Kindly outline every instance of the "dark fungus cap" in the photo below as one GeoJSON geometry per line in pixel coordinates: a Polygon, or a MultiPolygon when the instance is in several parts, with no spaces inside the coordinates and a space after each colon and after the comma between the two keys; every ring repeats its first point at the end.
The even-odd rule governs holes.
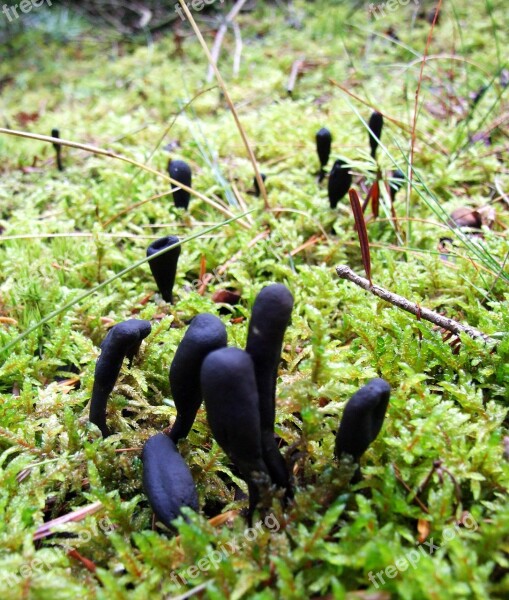
{"type": "Polygon", "coordinates": [[[352,177],[348,170],[348,165],[340,159],[336,159],[329,175],[328,186],[328,195],[330,207],[335,209],[338,203],[346,194],[350,188],[352,183],[352,177]]]}
{"type": "Polygon", "coordinates": [[[369,139],[372,159],[376,158],[375,157],[379,142],[377,141],[381,139],[381,137],[383,126],[383,115],[378,112],[373,112],[369,120],[369,139]]]}
{"type": "MultiPolygon", "coordinates": [[[[171,178],[191,188],[192,180],[192,175],[190,166],[184,160],[171,160],[168,165],[168,171],[171,178]]],[[[173,192],[173,196],[175,207],[182,208],[187,210],[190,199],[190,194],[187,190],[179,189],[173,192]]]]}
{"type": "Polygon", "coordinates": [[[205,358],[201,371],[201,382],[209,424],[215,439],[238,469],[248,484],[251,515],[259,499],[259,490],[256,481],[257,473],[269,475],[262,456],[260,416],[256,383],[253,364],[250,356],[245,352],[236,348],[222,348],[211,353],[205,358]]]}
{"type": "Polygon", "coordinates": [[[399,169],[397,169],[392,172],[392,179],[393,179],[390,183],[390,196],[392,201],[394,201],[396,194],[402,187],[405,181],[405,174],[399,169]]]}
{"type": "Polygon", "coordinates": [[[194,422],[196,414],[202,402],[202,393],[200,381],[200,372],[204,360],[210,352],[226,346],[227,342],[227,336],[225,326],[219,318],[211,314],[204,313],[197,316],[193,319],[179,345],[176,352],[169,371],[169,379],[172,396],[177,410],[177,417],[169,436],[175,442],[187,436],[194,422]]]}
{"type": "Polygon", "coordinates": [[[120,323],[111,328],[101,345],[101,353],[96,363],[95,374],[90,407],[90,421],[100,429],[105,438],[110,434],[106,423],[106,411],[108,398],[114,387],[124,359],[127,357],[131,363],[140,347],[142,340],[148,336],[151,330],[151,325],[149,321],[136,319],[131,319],[120,323]]]}
{"type": "Polygon", "coordinates": [[[338,459],[343,454],[350,454],[357,463],[371,443],[375,440],[382,427],[390,395],[390,386],[385,380],[377,378],[372,380],[353,395],[346,405],[336,437],[335,454],[338,459]]]}
{"type": "Polygon", "coordinates": [[[328,129],[324,127],[319,130],[316,134],[316,147],[321,167],[325,167],[329,159],[330,155],[332,141],[332,137],[331,133],[328,129]]]}
{"type": "Polygon", "coordinates": [[[183,507],[189,507],[198,512],[198,498],[195,486],[190,470],[170,438],[162,432],[150,438],[145,444],[142,452],[143,474],[143,487],[152,508],[158,520],[169,528],[173,520],[179,516],[183,507]]]}
{"type": "MultiPolygon", "coordinates": [[[[149,265],[153,276],[163,299],[167,302],[173,303],[173,290],[176,274],[178,261],[182,247],[177,246],[149,261],[149,265]]],[[[179,242],[179,238],[175,236],[165,236],[153,242],[147,249],[147,258],[159,252],[165,248],[169,248],[179,242]]]]}

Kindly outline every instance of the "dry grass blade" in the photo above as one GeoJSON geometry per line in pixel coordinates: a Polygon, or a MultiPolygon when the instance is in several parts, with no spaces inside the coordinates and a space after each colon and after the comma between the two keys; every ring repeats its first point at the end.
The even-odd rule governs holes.
{"type": "Polygon", "coordinates": [[[76,510],[72,512],[47,522],[40,526],[36,531],[33,537],[34,541],[47,537],[53,533],[52,529],[63,524],[80,521],[93,514],[94,514],[103,508],[103,505],[99,500],[89,505],[76,510]]]}
{"type": "Polygon", "coordinates": [[[179,0],[183,10],[193,29],[203,49],[209,63],[213,69],[219,84],[222,90],[227,103],[231,111],[255,172],[255,177],[258,183],[264,202],[265,209],[269,209],[269,204],[266,189],[260,173],[254,153],[239,118],[235,107],[231,99],[224,81],[218,69],[203,37],[189,9],[184,0],[179,0]]]}
{"type": "Polygon", "coordinates": [[[369,280],[370,285],[372,285],[371,274],[371,263],[369,241],[365,222],[359,196],[356,190],[350,188],[349,193],[350,202],[356,225],[356,230],[358,234],[360,244],[362,260],[367,279],[369,280]]]}
{"type": "MultiPolygon", "coordinates": [[[[214,66],[217,66],[223,40],[227,31],[228,25],[232,25],[235,34],[235,19],[247,0],[238,0],[237,2],[226,16],[218,31],[213,45],[211,55],[214,62],[209,64],[207,75],[207,82],[211,82],[214,74],[214,66]]],[[[238,47],[235,52],[238,53],[238,47]]]]}
{"type": "MultiPolygon", "coordinates": [[[[179,182],[165,174],[159,171],[130,158],[98,147],[53,137],[4,128],[0,128],[0,134],[4,134],[47,142],[52,144],[57,143],[61,145],[80,149],[98,155],[110,157],[127,163],[142,169],[159,177],[163,178],[174,186],[181,188],[205,202],[229,218],[234,217],[234,214],[226,208],[195,190],[179,182]]],[[[238,221],[242,226],[249,230],[249,225],[243,221],[238,221]]]]}

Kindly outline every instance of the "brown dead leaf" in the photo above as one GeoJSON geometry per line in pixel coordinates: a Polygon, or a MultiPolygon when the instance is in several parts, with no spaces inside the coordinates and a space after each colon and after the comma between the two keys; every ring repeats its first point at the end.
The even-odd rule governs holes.
{"type": "Polygon", "coordinates": [[[430,522],[426,520],[422,519],[419,519],[417,525],[417,529],[419,534],[418,539],[419,543],[421,544],[426,540],[429,535],[430,531],[430,522]]]}

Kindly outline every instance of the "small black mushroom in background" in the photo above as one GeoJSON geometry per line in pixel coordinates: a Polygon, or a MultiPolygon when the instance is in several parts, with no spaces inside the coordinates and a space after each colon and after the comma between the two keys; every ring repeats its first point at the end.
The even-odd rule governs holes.
{"type": "MultiPolygon", "coordinates": [[[[181,246],[177,246],[148,261],[152,273],[162,297],[166,302],[173,303],[173,289],[175,280],[178,261],[181,250],[181,246]]],[[[147,257],[150,257],[166,248],[170,248],[179,242],[179,238],[175,236],[166,236],[151,243],[146,252],[147,257]]]]}
{"type": "MultiPolygon", "coordinates": [[[[256,197],[260,197],[261,191],[256,177],[254,177],[253,182],[254,193],[256,197]]],[[[260,176],[263,182],[265,182],[267,177],[264,173],[260,173],[260,176]]]]}
{"type": "Polygon", "coordinates": [[[405,179],[405,174],[399,169],[395,169],[391,174],[392,181],[390,182],[389,189],[391,201],[394,202],[396,194],[402,187],[404,183],[405,179]]]}
{"type": "Polygon", "coordinates": [[[288,470],[285,461],[278,448],[274,436],[276,384],[284,335],[290,319],[294,301],[291,292],[283,284],[272,284],[262,289],[255,300],[249,325],[246,347],[246,351],[251,357],[253,362],[259,399],[261,429],[263,456],[273,482],[278,486],[286,490],[287,497],[293,497],[288,470]]]}
{"type": "Polygon", "coordinates": [[[376,111],[371,114],[368,125],[369,127],[369,140],[371,151],[371,155],[374,160],[376,157],[376,153],[381,137],[383,126],[383,115],[376,111]]]}
{"type": "MultiPolygon", "coordinates": [[[[171,178],[188,187],[191,187],[192,181],[192,175],[190,166],[184,160],[170,160],[168,167],[168,171],[171,178]]],[[[180,188],[173,191],[173,196],[175,207],[187,210],[190,199],[190,193],[187,191],[180,188]]]]}
{"type": "Polygon", "coordinates": [[[332,138],[331,132],[325,127],[319,130],[316,134],[316,148],[320,163],[319,182],[323,180],[325,176],[325,167],[329,159],[331,150],[332,138]]]}
{"type": "Polygon", "coordinates": [[[189,507],[198,512],[198,498],[191,472],[171,439],[166,434],[160,433],[148,439],[144,446],[142,454],[143,472],[143,487],[153,511],[159,521],[169,528],[173,520],[179,516],[183,507],[189,507]]]}
{"type": "MultiPolygon", "coordinates": [[[[390,386],[385,380],[377,378],[372,380],[353,395],[346,405],[336,437],[335,448],[335,455],[338,459],[345,454],[352,456],[355,463],[359,464],[361,457],[378,435],[382,427],[390,396],[390,386]]],[[[354,483],[361,479],[360,464],[353,478],[354,483]]]]}
{"type": "Polygon", "coordinates": [[[211,314],[204,313],[196,316],[191,322],[177,349],[169,371],[169,379],[172,396],[177,410],[176,420],[169,434],[170,438],[176,443],[182,438],[187,436],[193,424],[198,410],[202,401],[202,391],[200,381],[200,374],[203,361],[210,352],[226,346],[227,342],[227,336],[225,326],[219,318],[211,314]]]}
{"type": "Polygon", "coordinates": [[[101,353],[96,363],[95,374],[90,407],[90,421],[98,427],[104,437],[110,436],[110,432],[106,424],[106,412],[108,398],[114,387],[124,359],[126,356],[131,364],[141,345],[142,340],[148,336],[151,330],[151,325],[149,321],[136,319],[130,319],[114,326],[108,333],[101,345],[101,353]]]}
{"type": "Polygon", "coordinates": [[[262,440],[258,394],[253,363],[248,353],[236,348],[224,348],[211,353],[205,358],[201,371],[201,382],[209,424],[214,437],[230,459],[239,470],[248,486],[249,496],[249,505],[248,520],[251,521],[253,513],[259,502],[265,495],[270,486],[270,477],[262,453],[262,440]]]}
{"type": "Polygon", "coordinates": [[[328,186],[328,195],[330,207],[334,210],[337,206],[338,202],[346,195],[352,184],[352,177],[348,170],[348,165],[340,159],[337,159],[334,163],[329,175],[328,186]]]}
{"type": "MultiPolygon", "coordinates": [[[[64,171],[64,169],[61,154],[61,148],[62,148],[61,144],[57,143],[52,144],[55,150],[56,154],[56,160],[57,168],[60,172],[64,171]]],[[[51,132],[51,137],[56,138],[60,138],[60,134],[58,129],[54,128],[51,132]]]]}

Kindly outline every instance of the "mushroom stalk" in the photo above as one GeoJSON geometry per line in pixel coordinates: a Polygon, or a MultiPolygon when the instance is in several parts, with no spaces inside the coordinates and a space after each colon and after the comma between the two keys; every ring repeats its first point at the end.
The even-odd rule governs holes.
{"type": "Polygon", "coordinates": [[[251,357],[253,361],[259,400],[263,458],[269,470],[273,483],[286,490],[287,497],[293,497],[289,475],[285,461],[278,448],[274,436],[276,383],[284,334],[290,318],[293,306],[293,297],[289,290],[282,284],[274,284],[266,287],[259,293],[253,306],[247,339],[246,351],[251,357]]]}
{"type": "Polygon", "coordinates": [[[171,392],[177,411],[176,420],[169,434],[170,438],[176,443],[182,438],[187,436],[193,424],[198,410],[202,401],[202,391],[200,381],[200,372],[204,360],[210,352],[226,346],[227,342],[227,336],[225,326],[219,318],[211,314],[200,314],[193,319],[179,345],[176,352],[169,371],[169,377],[171,392]]]}
{"type": "Polygon", "coordinates": [[[151,323],[145,320],[131,319],[114,326],[108,333],[101,345],[101,354],[96,363],[95,374],[90,407],[90,422],[94,423],[101,431],[104,437],[110,436],[110,432],[106,424],[106,412],[108,398],[114,387],[122,365],[124,358],[128,357],[130,366],[141,345],[142,340],[147,337],[151,330],[151,323]]]}

